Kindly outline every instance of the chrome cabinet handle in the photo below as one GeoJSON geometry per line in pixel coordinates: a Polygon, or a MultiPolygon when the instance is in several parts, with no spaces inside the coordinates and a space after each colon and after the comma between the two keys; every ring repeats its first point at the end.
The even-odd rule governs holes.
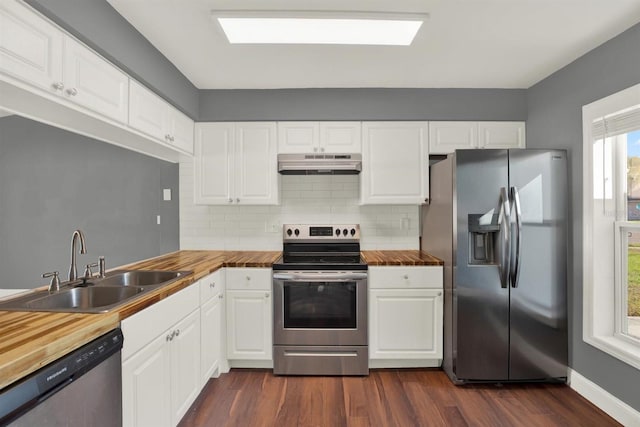
{"type": "Polygon", "coordinates": [[[217,297],[220,299],[223,299],[223,294],[221,294],[217,297]]]}
{"type": "Polygon", "coordinates": [[[316,147],[314,147],[314,152],[317,152],[318,150],[318,148],[316,147]]]}
{"type": "Polygon", "coordinates": [[[53,88],[57,90],[63,90],[64,88],[64,83],[60,82],[57,82],[52,84],[53,88]]]}
{"type": "Polygon", "coordinates": [[[325,148],[321,147],[320,150],[322,152],[326,151],[325,150],[325,148]]]}
{"type": "Polygon", "coordinates": [[[76,88],[70,88],[72,89],[67,89],[67,94],[71,96],[75,96],[79,93],[78,92],[76,88]]]}
{"type": "Polygon", "coordinates": [[[409,278],[409,275],[407,274],[406,274],[402,277],[406,280],[410,279],[409,278]]]}
{"type": "Polygon", "coordinates": [[[176,337],[180,335],[180,331],[178,328],[175,332],[175,335],[176,337]]]}
{"type": "Polygon", "coordinates": [[[170,136],[169,134],[165,134],[164,139],[169,141],[170,140],[170,136]]]}
{"type": "Polygon", "coordinates": [[[172,134],[170,137],[171,142],[174,142],[175,140],[175,138],[172,134]]]}
{"type": "Polygon", "coordinates": [[[213,288],[211,289],[215,288],[215,282],[211,282],[209,286],[211,287],[209,288],[213,288]]]}
{"type": "Polygon", "coordinates": [[[269,298],[270,294],[268,292],[266,293],[265,294],[265,298],[269,298]]]}
{"type": "Polygon", "coordinates": [[[240,199],[238,198],[236,198],[236,202],[239,203],[240,201],[240,199]]]}
{"type": "Polygon", "coordinates": [[[233,201],[232,197],[231,199],[230,197],[228,200],[228,203],[232,203],[233,201]]]}
{"type": "Polygon", "coordinates": [[[246,276],[246,280],[249,281],[251,280],[251,276],[246,276]]]}
{"type": "Polygon", "coordinates": [[[166,337],[166,341],[168,342],[172,341],[173,337],[173,332],[172,334],[168,334],[166,337]]]}

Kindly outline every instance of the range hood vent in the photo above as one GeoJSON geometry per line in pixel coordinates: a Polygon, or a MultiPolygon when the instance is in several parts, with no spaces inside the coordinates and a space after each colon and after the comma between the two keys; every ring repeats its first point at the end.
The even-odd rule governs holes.
{"type": "Polygon", "coordinates": [[[360,174],[362,167],[362,155],[353,153],[355,154],[278,154],[278,172],[284,175],[320,175],[322,174],[347,175],[360,174]]]}

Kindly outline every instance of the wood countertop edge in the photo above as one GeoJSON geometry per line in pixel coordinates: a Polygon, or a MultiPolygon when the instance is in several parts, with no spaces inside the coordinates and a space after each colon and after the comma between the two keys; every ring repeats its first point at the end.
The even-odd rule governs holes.
{"type": "MultiPolygon", "coordinates": [[[[58,332],[65,334],[52,341],[50,336],[56,332],[49,330],[40,335],[30,339],[29,344],[18,346],[0,354],[0,389],[17,381],[58,359],[64,355],[88,343],[119,326],[119,321],[117,313],[90,314],[86,315],[82,314],[82,319],[78,319],[79,313],[74,313],[66,319],[62,316],[54,323],[61,328],[58,332]]],[[[68,315],[71,313],[50,313],[68,315]]],[[[18,314],[24,314],[24,312],[10,312],[18,314]]]]}

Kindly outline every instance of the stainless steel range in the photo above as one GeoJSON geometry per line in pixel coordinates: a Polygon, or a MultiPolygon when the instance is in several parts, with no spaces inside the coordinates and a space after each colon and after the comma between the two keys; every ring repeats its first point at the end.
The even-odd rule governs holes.
{"type": "Polygon", "coordinates": [[[283,226],[283,256],[273,267],[274,313],[274,331],[273,342],[274,374],[283,375],[368,375],[367,265],[360,258],[360,233],[358,225],[297,225],[283,226]]]}

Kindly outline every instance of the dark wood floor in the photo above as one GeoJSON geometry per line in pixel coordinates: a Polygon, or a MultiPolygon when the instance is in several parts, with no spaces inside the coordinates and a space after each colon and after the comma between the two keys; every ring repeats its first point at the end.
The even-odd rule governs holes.
{"type": "Polygon", "coordinates": [[[346,426],[566,426],[615,426],[620,425],[567,386],[546,384],[454,386],[443,372],[435,369],[415,370],[372,370],[368,377],[279,377],[266,370],[235,370],[210,381],[183,419],[179,426],[316,426],[323,427],[346,426]]]}

